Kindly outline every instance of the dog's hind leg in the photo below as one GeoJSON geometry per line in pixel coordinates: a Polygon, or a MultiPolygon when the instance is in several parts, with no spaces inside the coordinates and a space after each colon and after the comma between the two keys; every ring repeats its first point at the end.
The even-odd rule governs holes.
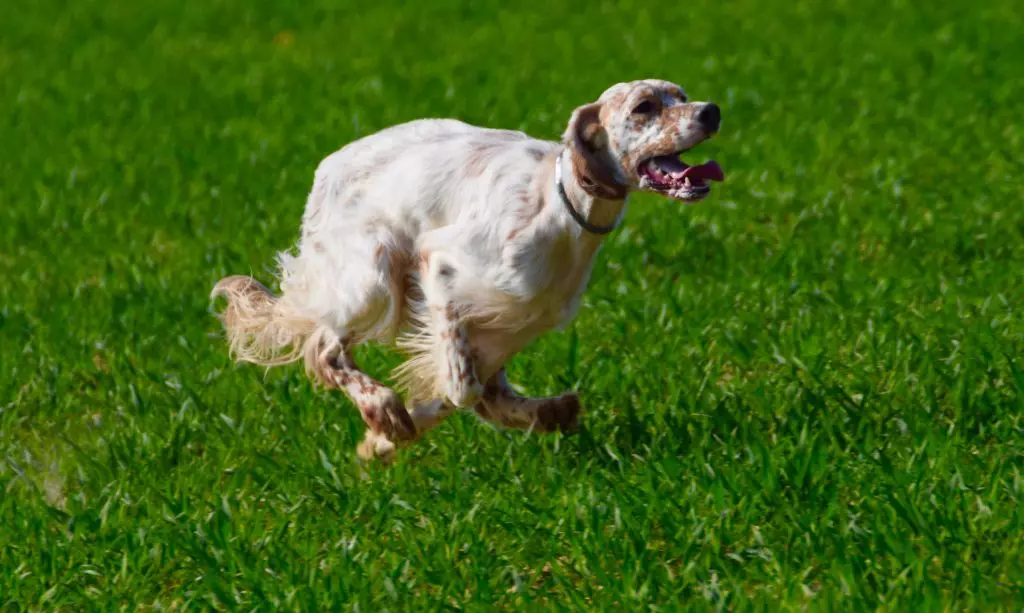
{"type": "Polygon", "coordinates": [[[487,381],[480,401],[473,408],[479,416],[485,420],[503,427],[543,432],[570,431],[577,427],[581,409],[577,394],[572,393],[551,397],[531,398],[520,395],[509,385],[503,367],[487,381]]]}
{"type": "MultiPolygon", "coordinates": [[[[349,343],[326,328],[317,331],[321,334],[312,363],[312,374],[319,380],[329,386],[343,390],[359,410],[368,428],[377,438],[390,443],[392,449],[397,442],[414,440],[420,432],[400,397],[392,390],[361,371],[354,361],[349,343]]],[[[388,450],[382,448],[380,456],[388,450]]]]}
{"type": "Polygon", "coordinates": [[[358,455],[364,459],[375,458],[389,460],[397,448],[408,444],[439,424],[454,411],[454,407],[438,399],[414,403],[411,412],[407,410],[402,400],[395,391],[375,380],[360,370],[353,360],[351,346],[342,339],[324,329],[319,350],[313,361],[314,376],[328,385],[343,390],[360,411],[362,417],[368,428],[365,436],[357,451],[358,455]]]}
{"type": "MultiPolygon", "coordinates": [[[[439,399],[415,402],[410,410],[409,415],[415,427],[417,438],[429,430],[437,426],[455,411],[454,406],[439,399]]],[[[393,441],[382,434],[369,428],[358,450],[359,456],[365,459],[374,458],[389,459],[395,449],[409,444],[413,439],[393,441]]]]}

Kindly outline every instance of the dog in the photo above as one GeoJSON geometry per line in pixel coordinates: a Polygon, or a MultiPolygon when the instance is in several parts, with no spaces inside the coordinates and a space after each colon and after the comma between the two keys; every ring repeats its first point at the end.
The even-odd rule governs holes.
{"type": "Polygon", "coordinates": [[[248,276],[229,276],[216,283],[210,298],[226,297],[227,307],[219,314],[234,359],[268,367],[302,360],[314,381],[344,391],[360,411],[368,431],[357,449],[360,458],[386,460],[459,409],[474,410],[482,419],[502,427],[548,432],[573,430],[582,410],[576,393],[531,399],[516,392],[506,378],[504,364],[541,334],[564,326],[574,319],[604,237],[622,221],[629,193],[642,189],[690,204],[703,199],[724,175],[715,161],[689,166],[679,156],[719,132],[722,111],[715,103],[690,101],[681,86],[664,80],[648,79],[616,84],[603,92],[597,101],[575,108],[560,142],[535,139],[521,132],[479,127],[452,119],[420,119],[390,127],[345,145],[318,164],[302,220],[302,233],[296,250],[279,254],[280,295],[248,276]],[[369,341],[393,344],[409,358],[393,373],[407,402],[395,391],[362,372],[353,359],[353,347],[369,341]]]}

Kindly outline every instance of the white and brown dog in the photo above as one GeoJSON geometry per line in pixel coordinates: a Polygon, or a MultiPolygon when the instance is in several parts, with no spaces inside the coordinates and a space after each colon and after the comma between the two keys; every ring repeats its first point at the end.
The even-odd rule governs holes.
{"type": "Polygon", "coordinates": [[[575,109],[561,143],[534,139],[520,132],[480,128],[450,119],[425,119],[394,126],[353,142],[327,157],[318,167],[305,209],[298,252],[279,255],[281,296],[276,296],[249,276],[230,276],[217,283],[212,294],[229,300],[222,317],[232,352],[237,359],[269,366],[303,359],[310,375],[329,386],[345,390],[369,427],[359,452],[362,457],[391,457],[397,445],[414,440],[458,408],[473,408],[483,419],[507,427],[551,431],[574,428],[581,407],[575,394],[533,399],[515,393],[505,378],[503,364],[539,335],[568,323],[574,317],[604,236],[620,222],[630,190],[652,191],[685,202],[697,202],[710,192],[709,182],[724,180],[716,162],[688,166],[678,156],[718,132],[721,110],[712,103],[690,102],[680,86],[657,79],[613,85],[597,101],[575,109]],[[395,392],[362,372],[352,359],[352,346],[369,341],[394,342],[411,357],[396,371],[411,410],[395,392]]]}

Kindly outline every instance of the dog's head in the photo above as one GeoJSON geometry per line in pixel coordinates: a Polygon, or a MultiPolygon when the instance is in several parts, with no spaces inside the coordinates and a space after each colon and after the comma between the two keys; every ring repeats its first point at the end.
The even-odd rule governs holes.
{"type": "Polygon", "coordinates": [[[575,109],[564,137],[572,156],[573,170],[582,187],[592,196],[607,199],[622,199],[632,189],[651,191],[685,202],[696,202],[710,193],[710,181],[722,181],[725,177],[715,161],[692,166],[680,160],[679,156],[715,134],[720,126],[720,108],[713,103],[689,101],[682,87],[668,81],[649,79],[614,85],[603,93],[598,101],[575,109]]]}

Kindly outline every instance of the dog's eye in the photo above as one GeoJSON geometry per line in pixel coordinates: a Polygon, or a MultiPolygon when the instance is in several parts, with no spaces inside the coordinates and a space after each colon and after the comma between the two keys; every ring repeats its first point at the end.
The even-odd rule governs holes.
{"type": "Polygon", "coordinates": [[[646,100],[641,102],[636,106],[634,108],[632,112],[635,114],[649,114],[655,110],[655,105],[651,100],[646,100]]]}

